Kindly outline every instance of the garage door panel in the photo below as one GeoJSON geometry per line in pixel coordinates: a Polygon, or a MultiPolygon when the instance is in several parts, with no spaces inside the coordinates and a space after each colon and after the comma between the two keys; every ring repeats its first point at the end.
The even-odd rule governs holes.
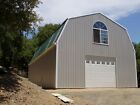
{"type": "Polygon", "coordinates": [[[115,61],[89,61],[87,62],[86,60],[85,65],[85,73],[86,83],[86,87],[116,87],[116,83],[115,70],[115,61]]]}

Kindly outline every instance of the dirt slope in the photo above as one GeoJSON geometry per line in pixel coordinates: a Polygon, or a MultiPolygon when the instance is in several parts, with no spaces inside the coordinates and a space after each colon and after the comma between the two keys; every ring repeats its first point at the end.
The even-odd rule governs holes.
{"type": "Polygon", "coordinates": [[[28,81],[28,79],[24,78],[23,78],[19,76],[14,73],[7,73],[9,74],[0,75],[0,105],[63,105],[63,103],[61,101],[54,97],[48,92],[42,89],[38,86],[28,81]]]}

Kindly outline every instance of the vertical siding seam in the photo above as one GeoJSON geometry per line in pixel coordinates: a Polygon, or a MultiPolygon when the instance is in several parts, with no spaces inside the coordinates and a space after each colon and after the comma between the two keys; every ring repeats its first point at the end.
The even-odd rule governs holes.
{"type": "Polygon", "coordinates": [[[74,22],[74,32],[73,31],[74,36],[73,39],[74,37],[74,69],[73,73],[74,77],[74,88],[76,88],[76,80],[75,76],[77,75],[75,75],[76,69],[76,47],[75,42],[76,44],[75,40],[76,42],[76,35],[74,33],[76,33],[75,29],[76,31],[76,24],[75,23],[77,22],[74,22]]]}
{"type": "MultiPolygon", "coordinates": [[[[75,19],[75,25],[74,23],[75,27],[75,32],[74,30],[75,36],[75,54],[76,56],[75,57],[77,56],[77,48],[76,50],[77,46],[76,43],[77,43],[76,39],[77,41],[77,33],[76,32],[77,28],[76,30],[77,26],[77,19],[75,19]]],[[[77,84],[78,78],[77,80],[78,75],[77,77],[77,72],[78,72],[76,68],[77,68],[77,62],[76,64],[77,61],[76,57],[75,59],[75,64],[76,62],[75,67],[75,72],[76,76],[75,81],[75,87],[79,86],[79,84],[77,84]]]]}
{"type": "Polygon", "coordinates": [[[56,45],[56,64],[55,77],[55,88],[58,88],[58,47],[59,47],[57,43],[56,45]]]}
{"type": "Polygon", "coordinates": [[[116,58],[115,63],[115,77],[116,83],[116,87],[118,87],[117,74],[117,58],[115,57],[116,58]]]}

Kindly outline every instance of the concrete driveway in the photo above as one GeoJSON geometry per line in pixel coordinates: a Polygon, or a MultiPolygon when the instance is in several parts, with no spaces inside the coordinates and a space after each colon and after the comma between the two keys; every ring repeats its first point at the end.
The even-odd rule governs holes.
{"type": "Polygon", "coordinates": [[[59,93],[64,95],[65,96],[74,100],[74,105],[140,105],[140,89],[138,88],[116,88],[118,89],[114,88],[95,88],[93,89],[64,89],[52,90],[48,90],[49,92],[54,93],[59,93]]]}

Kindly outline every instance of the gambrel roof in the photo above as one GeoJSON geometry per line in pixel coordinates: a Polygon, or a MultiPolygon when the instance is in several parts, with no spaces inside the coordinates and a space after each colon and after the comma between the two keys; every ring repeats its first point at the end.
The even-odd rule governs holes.
{"type": "Polygon", "coordinates": [[[92,14],[82,16],[74,17],[73,17],[65,20],[56,32],[53,33],[50,38],[45,41],[36,51],[34,54],[32,59],[30,63],[36,59],[44,52],[48,50],[51,46],[55,44],[58,39],[58,37],[59,37],[61,33],[64,28],[65,24],[66,24],[67,20],[71,20],[72,19],[84,17],[88,16],[95,15],[99,14],[110,20],[114,23],[116,24],[123,29],[126,30],[126,28],[125,28],[118,23],[115,22],[108,18],[104,15],[101,13],[96,13],[92,14]]]}

